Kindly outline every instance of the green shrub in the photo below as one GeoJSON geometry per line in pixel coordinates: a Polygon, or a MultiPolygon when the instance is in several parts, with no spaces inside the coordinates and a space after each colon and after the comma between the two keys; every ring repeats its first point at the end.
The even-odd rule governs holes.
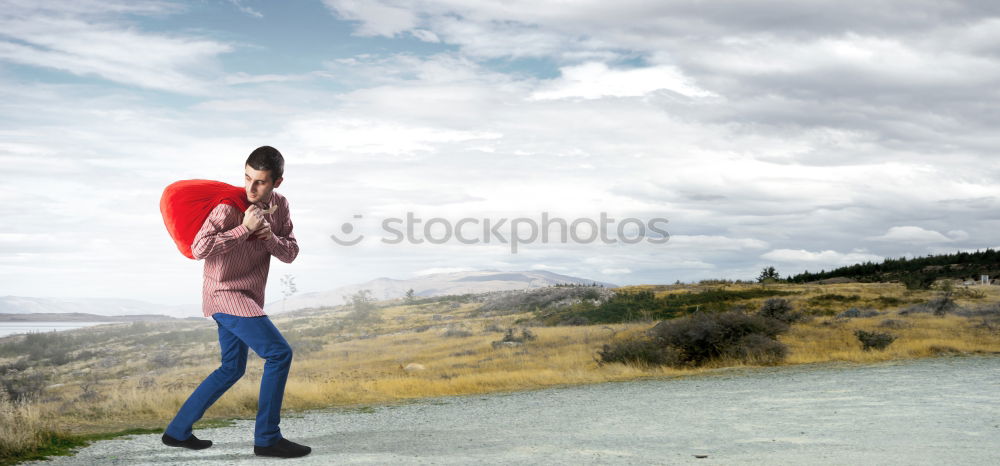
{"type": "Polygon", "coordinates": [[[861,299],[859,295],[856,294],[847,296],[834,293],[827,293],[809,298],[808,302],[812,305],[818,305],[829,304],[833,302],[853,302],[861,299]]]}
{"type": "Polygon", "coordinates": [[[783,298],[771,298],[766,300],[758,312],[759,316],[775,319],[789,324],[803,319],[803,314],[798,312],[794,311],[788,300],[783,298]]]}
{"type": "Polygon", "coordinates": [[[5,372],[0,379],[0,392],[4,392],[12,400],[21,400],[34,398],[40,395],[49,381],[50,377],[49,373],[36,369],[29,369],[21,371],[10,369],[5,372]]]}
{"type": "Polygon", "coordinates": [[[880,296],[875,300],[882,308],[902,305],[905,301],[901,299],[896,297],[886,296],[880,296]]]}
{"type": "Polygon", "coordinates": [[[465,329],[459,328],[449,328],[440,335],[446,337],[455,337],[459,338],[472,336],[473,332],[465,329]]]}
{"type": "Polygon", "coordinates": [[[840,318],[863,318],[872,317],[880,315],[880,312],[874,309],[870,308],[864,308],[852,307],[840,313],[835,317],[840,318]]]}
{"type": "Polygon", "coordinates": [[[499,315],[522,312],[564,308],[583,303],[602,302],[610,298],[615,292],[608,288],[582,285],[573,285],[569,286],[553,286],[528,290],[509,290],[499,291],[483,294],[483,303],[475,310],[474,315],[499,315]]]}
{"type": "Polygon", "coordinates": [[[942,316],[946,314],[963,310],[952,298],[950,293],[945,293],[926,302],[910,306],[900,312],[903,316],[912,313],[932,313],[937,316],[942,316]]]}
{"type": "Polygon", "coordinates": [[[754,333],[744,336],[736,343],[728,353],[731,356],[739,360],[747,362],[765,365],[772,365],[780,363],[787,356],[788,350],[786,345],[774,339],[761,334],[754,333]]]}
{"type": "Polygon", "coordinates": [[[883,332],[874,332],[862,330],[856,330],[855,335],[862,344],[862,349],[865,351],[869,351],[873,349],[879,350],[883,350],[889,346],[897,337],[891,334],[883,332]]]}
{"type": "Polygon", "coordinates": [[[737,312],[724,312],[722,313],[697,313],[685,318],[661,322],[651,330],[653,339],[662,345],[673,347],[681,353],[683,364],[693,366],[702,365],[713,359],[728,357],[739,359],[748,352],[740,346],[747,343],[759,343],[759,341],[743,340],[750,335],[759,335],[773,340],[778,335],[788,330],[788,324],[779,320],[759,315],[749,315],[737,312]]]}
{"type": "Polygon", "coordinates": [[[645,365],[662,365],[675,366],[682,365],[681,356],[676,349],[661,345],[651,339],[645,338],[614,341],[609,344],[605,344],[598,352],[600,359],[599,364],[616,362],[625,363],[635,363],[645,365]]]}
{"type": "Polygon", "coordinates": [[[715,359],[730,358],[754,364],[775,364],[783,360],[787,354],[787,347],[774,337],[789,330],[788,324],[777,319],[759,315],[749,315],[741,312],[729,311],[715,313],[701,312],[685,317],[661,322],[646,332],[645,337],[617,342],[603,347],[599,354],[602,362],[634,362],[644,364],[660,364],[678,367],[690,367],[703,365],[715,359]]]}
{"type": "Polygon", "coordinates": [[[908,290],[925,290],[930,289],[937,277],[934,273],[909,272],[911,273],[905,273],[900,276],[900,280],[908,290]]]}
{"type": "Polygon", "coordinates": [[[538,320],[547,325],[568,324],[576,322],[591,324],[604,323],[615,323],[633,321],[670,319],[701,311],[724,311],[741,301],[753,299],[795,294],[795,292],[761,288],[740,290],[711,289],[688,293],[674,293],[656,297],[654,292],[649,290],[615,292],[607,301],[596,304],[587,301],[569,306],[563,309],[550,310],[538,315],[538,320]]]}
{"type": "Polygon", "coordinates": [[[913,325],[905,321],[896,319],[886,319],[879,323],[879,327],[897,329],[909,328],[913,325]]]}

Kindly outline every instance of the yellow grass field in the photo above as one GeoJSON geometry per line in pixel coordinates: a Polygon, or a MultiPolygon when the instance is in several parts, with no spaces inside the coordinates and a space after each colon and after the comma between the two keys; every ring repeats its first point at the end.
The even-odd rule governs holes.
{"type": "MultiPolygon", "coordinates": [[[[609,325],[529,327],[537,338],[515,347],[494,348],[491,342],[501,339],[500,329],[517,326],[515,321],[531,314],[514,314],[484,317],[474,315],[475,303],[452,306],[423,305],[417,306],[396,305],[382,309],[383,324],[348,334],[320,335],[313,351],[295,353],[283,405],[287,416],[298,410],[333,407],[352,407],[427,397],[532,389],[561,385],[689,375],[743,363],[722,360],[696,370],[598,363],[597,351],[612,340],[636,336],[656,323],[652,321],[609,325]],[[403,370],[410,362],[422,365],[423,369],[403,370]],[[467,332],[445,337],[448,330],[467,332]]],[[[134,428],[164,428],[191,391],[218,365],[218,343],[210,341],[167,348],[179,363],[170,367],[158,367],[149,360],[155,353],[147,349],[108,348],[121,356],[112,366],[92,360],[61,366],[55,379],[39,400],[23,404],[0,398],[0,461],[45,444],[52,433],[80,435],[134,428]]],[[[934,291],[910,292],[895,284],[767,285],[803,294],[785,297],[798,309],[809,311],[813,317],[780,337],[790,350],[784,365],[844,361],[860,363],[956,354],[1000,354],[1000,333],[973,318],[922,314],[895,315],[901,307],[933,298],[934,291]],[[899,338],[884,351],[864,351],[853,333],[855,329],[886,330],[899,338]],[[884,314],[867,318],[837,319],[830,315],[852,306],[872,306],[884,314]],[[824,304],[821,295],[848,296],[850,303],[824,304]],[[901,327],[888,330],[878,326],[888,318],[901,327]],[[877,305],[886,302],[900,303],[893,307],[877,305]]],[[[245,376],[206,412],[205,420],[255,417],[262,362],[252,351],[245,376]]],[[[273,317],[276,326],[286,334],[296,329],[321,328],[343,317],[343,311],[321,310],[273,317]]],[[[974,293],[956,293],[958,303],[966,307],[1000,302],[1000,287],[982,286],[974,293]]],[[[695,285],[648,286],[659,294],[691,292],[699,288],[695,285]]],[[[214,321],[184,323],[183,325],[214,331],[214,321]]],[[[746,303],[758,308],[762,299],[746,303]]],[[[156,343],[156,332],[148,338],[156,343]]]]}

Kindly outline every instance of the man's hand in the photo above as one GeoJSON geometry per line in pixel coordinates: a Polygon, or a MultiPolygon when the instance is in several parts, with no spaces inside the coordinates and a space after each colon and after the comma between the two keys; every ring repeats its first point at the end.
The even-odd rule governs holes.
{"type": "Polygon", "coordinates": [[[251,204],[244,213],[244,218],[242,224],[244,225],[252,232],[256,231],[266,224],[261,210],[258,206],[251,204]]]}
{"type": "Polygon", "coordinates": [[[265,220],[265,223],[257,230],[252,233],[253,237],[259,240],[267,240],[271,239],[272,233],[269,223],[268,225],[265,220]]]}

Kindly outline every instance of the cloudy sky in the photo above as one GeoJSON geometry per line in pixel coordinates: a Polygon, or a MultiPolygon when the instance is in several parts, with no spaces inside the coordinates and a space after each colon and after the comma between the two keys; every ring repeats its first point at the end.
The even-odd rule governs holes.
{"type": "Polygon", "coordinates": [[[1000,143],[1000,3],[899,0],[832,2],[801,0],[470,2],[451,0],[202,1],[140,0],[0,0],[0,159],[5,174],[0,208],[0,295],[55,297],[128,297],[172,304],[199,303],[202,263],[181,257],[164,229],[157,204],[164,186],[181,179],[214,179],[242,186],[243,162],[253,147],[275,145],[286,157],[285,183],[277,190],[288,197],[301,253],[292,265],[272,259],[268,301],[280,298],[280,275],[294,274],[300,291],[321,291],[382,276],[401,278],[440,271],[541,269],[621,284],[664,283],[712,278],[752,279],[767,264],[784,274],[827,269],[860,261],[996,247],[1000,215],[997,153],[1000,143]],[[617,224],[623,219],[666,218],[667,243],[558,242],[558,224],[547,242],[518,245],[483,240],[482,222],[516,218],[540,220],[543,212],[554,218],[599,222],[602,211],[617,224]],[[381,220],[411,214],[420,219],[478,219],[463,232],[477,244],[385,244],[381,220]],[[340,246],[330,234],[364,237],[356,246],[340,246]]]}

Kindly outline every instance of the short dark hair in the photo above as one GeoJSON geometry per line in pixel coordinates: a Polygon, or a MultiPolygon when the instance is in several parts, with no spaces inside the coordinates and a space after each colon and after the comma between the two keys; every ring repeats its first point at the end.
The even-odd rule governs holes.
{"type": "Polygon", "coordinates": [[[278,150],[270,146],[261,146],[254,150],[246,160],[246,164],[256,170],[268,170],[272,181],[273,182],[282,177],[283,173],[284,161],[283,157],[278,150]]]}

